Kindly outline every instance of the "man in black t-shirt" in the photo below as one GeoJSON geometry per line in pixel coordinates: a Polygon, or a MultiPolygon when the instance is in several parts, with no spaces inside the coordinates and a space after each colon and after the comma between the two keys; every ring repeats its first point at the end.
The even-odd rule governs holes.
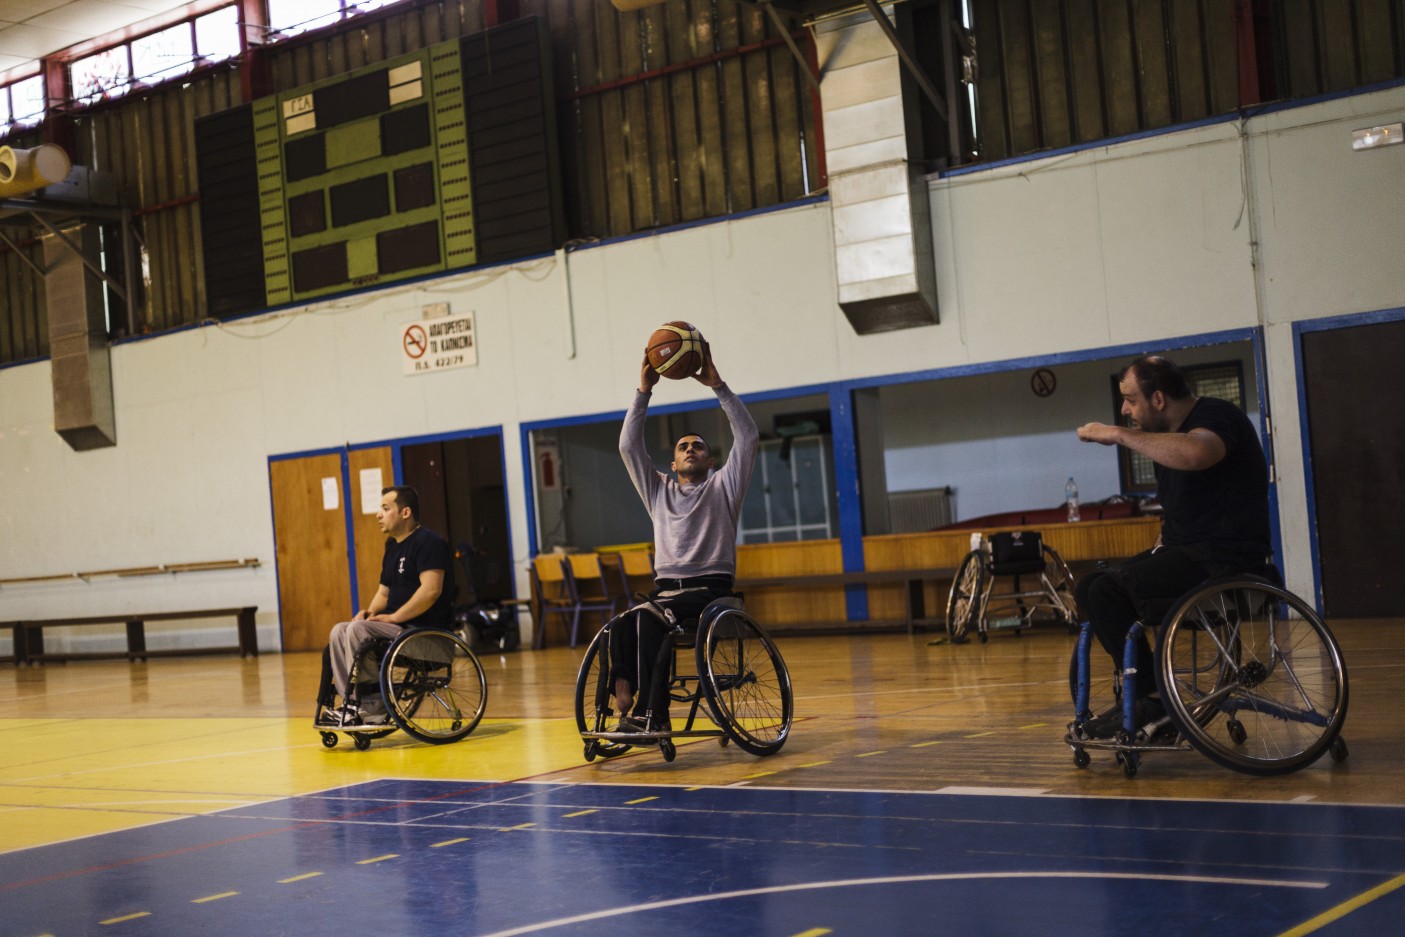
{"type": "Polygon", "coordinates": [[[420,525],[418,492],[407,486],[384,487],[377,518],[387,537],[379,586],[372,600],[351,620],[334,625],[324,657],[323,679],[318,701],[323,709],[318,718],[336,725],[381,723],[387,719],[383,704],[376,689],[378,675],[366,674],[361,681],[365,691],[353,694],[349,684],[350,671],[356,652],[369,637],[396,637],[405,627],[449,626],[452,620],[452,554],[445,539],[420,525]],[[333,689],[342,696],[345,712],[333,712],[333,689]],[[352,710],[346,702],[352,694],[360,698],[360,710],[352,710]]]}
{"type": "MultiPolygon", "coordinates": [[[[1121,412],[1134,423],[1129,427],[1090,422],[1076,430],[1080,440],[1108,445],[1122,445],[1153,460],[1163,514],[1161,533],[1156,546],[1116,567],[1092,573],[1079,581],[1076,600],[1100,643],[1120,668],[1127,632],[1136,620],[1154,626],[1170,602],[1212,576],[1261,569],[1271,551],[1266,458],[1252,423],[1239,407],[1217,398],[1193,396],[1181,371],[1165,357],[1145,356],[1131,363],[1120,376],[1121,412]]],[[[1165,713],[1154,696],[1153,655],[1145,637],[1138,648],[1136,718],[1138,726],[1157,721],[1165,713]]],[[[1123,724],[1120,711],[1094,719],[1085,729],[1095,737],[1110,737],[1123,724]]]]}

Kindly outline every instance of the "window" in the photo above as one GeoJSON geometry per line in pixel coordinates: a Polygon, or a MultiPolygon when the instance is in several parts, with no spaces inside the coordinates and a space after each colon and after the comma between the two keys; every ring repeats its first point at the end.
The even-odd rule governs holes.
{"type": "Polygon", "coordinates": [[[831,538],[835,536],[833,523],[837,513],[829,437],[824,434],[763,441],[742,511],[740,543],[768,543],[831,538]]]}
{"type": "Polygon", "coordinates": [[[201,16],[194,21],[196,54],[207,64],[238,56],[242,50],[240,38],[237,7],[231,5],[201,16]]]}
{"type": "Polygon", "coordinates": [[[134,40],[131,44],[132,78],[135,82],[153,84],[185,74],[194,68],[195,62],[194,33],[191,23],[185,22],[162,31],[134,40]]]}
{"type": "Polygon", "coordinates": [[[9,91],[9,87],[0,87],[0,125],[2,125],[7,129],[10,122],[9,91]]]}
{"type": "Polygon", "coordinates": [[[332,24],[343,17],[341,0],[268,0],[269,27],[285,38],[305,31],[332,24]]]}
{"type": "Polygon", "coordinates": [[[45,100],[43,79],[40,74],[13,84],[9,87],[10,97],[10,119],[13,124],[28,126],[36,124],[42,120],[45,108],[45,100]]]}
{"type": "Polygon", "coordinates": [[[70,67],[70,77],[73,101],[89,104],[106,97],[115,97],[126,93],[131,83],[131,69],[128,46],[123,45],[106,50],[76,61],[70,67]]]}
{"type": "MultiPolygon", "coordinates": [[[[1230,402],[1243,409],[1245,400],[1242,361],[1232,361],[1212,364],[1181,366],[1193,395],[1216,397],[1230,402]]],[[[1124,493],[1156,493],[1154,464],[1149,458],[1120,446],[1118,450],[1120,476],[1124,493]]],[[[1121,414],[1121,397],[1118,388],[1118,375],[1114,374],[1111,379],[1117,423],[1125,426],[1129,423],[1121,414]]]]}
{"type": "Polygon", "coordinates": [[[86,105],[125,94],[135,85],[155,85],[187,74],[199,65],[222,61],[239,55],[242,51],[237,6],[230,5],[78,60],[70,65],[72,100],[86,105]]]}

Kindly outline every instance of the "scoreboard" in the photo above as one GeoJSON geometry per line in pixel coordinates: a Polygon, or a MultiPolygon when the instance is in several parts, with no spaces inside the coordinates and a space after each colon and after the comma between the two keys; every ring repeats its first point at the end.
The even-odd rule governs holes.
{"type": "Polygon", "coordinates": [[[430,274],[550,252],[565,240],[548,29],[539,17],[525,17],[489,30],[441,43],[201,117],[195,123],[205,297],[210,316],[219,318],[430,274]]]}
{"type": "Polygon", "coordinates": [[[267,304],[274,305],[476,262],[471,181],[458,42],[446,42],[413,54],[252,102],[267,304]]]}

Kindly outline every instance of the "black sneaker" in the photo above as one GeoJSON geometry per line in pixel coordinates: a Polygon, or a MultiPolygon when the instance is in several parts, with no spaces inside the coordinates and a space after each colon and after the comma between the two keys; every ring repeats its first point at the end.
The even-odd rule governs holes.
{"type": "Polygon", "coordinates": [[[1120,703],[1099,714],[1092,717],[1083,724],[1082,731],[1084,737],[1092,739],[1112,739],[1123,726],[1123,710],[1120,703]]]}

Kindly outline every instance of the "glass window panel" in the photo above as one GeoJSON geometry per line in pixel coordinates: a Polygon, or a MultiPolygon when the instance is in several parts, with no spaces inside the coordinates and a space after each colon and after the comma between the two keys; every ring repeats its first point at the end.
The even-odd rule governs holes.
{"type": "Polygon", "coordinates": [[[130,82],[128,51],[126,46],[119,46],[76,61],[70,67],[73,100],[89,104],[104,96],[115,97],[125,93],[130,82]]]}
{"type": "Polygon", "coordinates": [[[799,520],[802,525],[827,524],[829,492],[828,474],[825,457],[826,449],[820,436],[794,441],[791,457],[797,482],[799,505],[799,520]]]}
{"type": "Polygon", "coordinates": [[[10,120],[9,97],[9,87],[0,88],[0,125],[8,124],[10,120]]]}
{"type": "Polygon", "coordinates": [[[751,483],[746,493],[742,509],[741,526],[748,530],[757,530],[769,527],[766,504],[765,468],[764,464],[755,466],[751,483]]]}
{"type": "Polygon", "coordinates": [[[18,124],[34,124],[42,120],[45,108],[43,79],[41,75],[36,75],[10,86],[11,104],[11,120],[18,124]]]}
{"type": "Polygon", "coordinates": [[[339,0],[270,0],[268,5],[270,25],[271,29],[283,36],[290,36],[334,22],[341,18],[341,8],[339,0]]]}
{"type": "Polygon", "coordinates": [[[214,62],[237,56],[241,51],[237,7],[227,6],[197,18],[195,22],[196,52],[205,62],[214,62]]]}
{"type": "Polygon", "coordinates": [[[771,515],[771,524],[772,528],[792,527],[796,526],[794,484],[791,472],[791,462],[780,459],[780,446],[772,447],[763,448],[762,459],[766,465],[767,491],[771,515]]]}
{"type": "Polygon", "coordinates": [[[133,78],[138,81],[156,83],[184,74],[193,68],[194,51],[191,27],[188,21],[162,31],[132,41],[131,45],[133,78]]]}

